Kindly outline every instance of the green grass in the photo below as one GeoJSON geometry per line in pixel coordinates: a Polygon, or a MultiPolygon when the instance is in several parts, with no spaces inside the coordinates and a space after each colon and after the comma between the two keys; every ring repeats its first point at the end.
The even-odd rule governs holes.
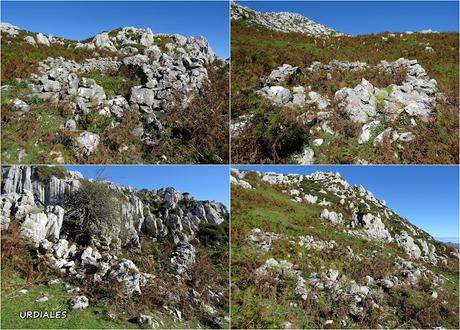
{"type": "MultiPolygon", "coordinates": [[[[439,105],[435,111],[438,119],[435,124],[428,125],[417,123],[418,127],[413,127],[402,117],[387,125],[415,133],[416,140],[403,144],[404,149],[397,146],[399,142],[389,143],[377,148],[370,144],[359,145],[355,142],[359,133],[359,127],[333,117],[332,128],[339,133],[336,137],[332,137],[321,148],[315,148],[315,163],[355,164],[360,160],[381,164],[400,163],[406,164],[423,163],[437,164],[458,163],[458,52],[458,33],[444,33],[428,35],[417,34],[398,36],[385,41],[380,38],[386,34],[376,35],[364,35],[349,37],[333,37],[327,40],[318,39],[297,33],[279,33],[259,27],[250,26],[244,22],[232,22],[232,118],[247,114],[257,114],[253,125],[243,134],[233,139],[232,148],[233,163],[294,163],[294,156],[300,152],[301,146],[309,146],[309,141],[323,134],[318,132],[306,137],[302,133],[289,128],[293,135],[298,137],[299,142],[294,137],[289,145],[297,148],[282,147],[290,152],[287,156],[276,152],[278,141],[286,140],[275,131],[268,129],[269,125],[260,114],[285,113],[292,118],[298,115],[296,109],[283,109],[259,102],[254,102],[253,90],[260,88],[260,78],[269,74],[272,70],[285,63],[297,66],[302,69],[308,67],[315,61],[327,63],[334,59],[342,61],[362,61],[374,66],[382,60],[394,61],[402,57],[409,59],[416,59],[425,69],[430,77],[436,79],[440,90],[449,98],[450,105],[439,105]],[[421,45],[428,42],[436,50],[432,53],[427,53],[421,45]]],[[[309,86],[315,91],[332,99],[336,91],[342,88],[355,86],[364,78],[383,91],[377,96],[377,104],[380,109],[386,97],[392,93],[391,84],[399,84],[403,76],[398,72],[393,77],[371,68],[353,72],[336,72],[332,70],[332,79],[327,79],[325,72],[313,73],[309,72],[291,77],[285,84],[292,86],[298,85],[309,86]]],[[[332,104],[332,112],[338,112],[337,105],[332,104]]],[[[284,123],[283,127],[290,127],[284,123]]]]}
{"type": "Polygon", "coordinates": [[[81,77],[90,78],[95,80],[97,84],[101,86],[108,97],[118,95],[126,96],[130,93],[131,87],[139,85],[139,82],[120,75],[110,75],[97,72],[90,73],[82,73],[78,75],[81,77]]]}
{"type": "Polygon", "coordinates": [[[39,285],[27,286],[24,280],[19,277],[18,273],[12,271],[2,272],[2,286],[1,327],[4,329],[37,329],[58,328],[62,329],[83,328],[89,329],[94,328],[138,328],[129,322],[117,323],[112,321],[105,316],[106,309],[102,307],[94,307],[93,302],[90,302],[90,307],[84,310],[74,310],[69,306],[68,301],[72,296],[66,293],[62,284],[50,285],[39,285]],[[21,311],[46,311],[48,312],[67,311],[67,318],[63,319],[21,319],[19,316],[21,311]],[[44,295],[50,299],[46,302],[38,303],[34,301],[44,295]],[[29,292],[23,295],[17,291],[25,287],[29,292]]]}
{"type": "MultiPolygon", "coordinates": [[[[293,202],[289,195],[280,191],[293,188],[270,186],[251,175],[245,179],[256,189],[248,190],[232,186],[232,211],[231,280],[233,285],[231,308],[232,323],[233,327],[252,328],[284,328],[284,322],[289,321],[296,328],[321,328],[327,319],[333,319],[338,327],[337,320],[343,319],[348,312],[346,306],[350,303],[345,300],[336,301],[327,290],[318,292],[318,300],[303,304],[293,293],[294,284],[288,279],[277,281],[264,280],[260,283],[255,281],[254,270],[264,264],[267,259],[286,260],[294,264],[304,279],[308,279],[312,272],[320,273],[329,268],[335,269],[348,278],[362,283],[364,276],[371,273],[374,278],[389,276],[395,272],[393,259],[397,256],[409,258],[395,243],[388,244],[373,240],[367,240],[343,232],[344,227],[330,224],[318,218],[323,208],[341,212],[346,222],[351,218],[350,210],[342,208],[336,199],[323,194],[325,199],[333,201],[334,205],[323,207],[314,204],[293,202]],[[260,228],[267,232],[272,232],[286,236],[279,240],[273,240],[271,247],[267,252],[247,242],[247,237],[252,228],[260,228]],[[295,243],[299,236],[310,235],[317,240],[334,240],[338,246],[331,250],[322,251],[304,248],[295,243]],[[345,246],[349,246],[363,259],[359,262],[346,253],[345,246]]],[[[378,303],[399,310],[394,316],[388,309],[380,310],[377,316],[369,309],[362,319],[349,320],[347,328],[366,328],[373,324],[367,317],[379,317],[382,325],[386,327],[420,327],[437,324],[451,327],[459,319],[454,307],[458,305],[458,273],[439,266],[434,266],[418,261],[436,273],[444,273],[448,279],[444,286],[447,291],[438,289],[443,298],[448,300],[451,307],[442,307],[440,303],[434,304],[432,310],[427,307],[433,303],[430,297],[431,292],[423,292],[421,288],[412,288],[405,297],[388,296],[376,286],[372,286],[385,300],[378,303]],[[447,316],[443,321],[438,317],[439,313],[447,316]]],[[[405,228],[401,222],[406,220],[395,217],[388,218],[381,216],[386,226],[393,234],[405,228]]],[[[305,180],[300,184],[305,192],[318,196],[322,187],[321,183],[305,180]]],[[[379,211],[374,204],[370,203],[372,213],[379,211]]]]}
{"type": "Polygon", "coordinates": [[[50,181],[51,177],[55,177],[59,179],[64,179],[67,175],[67,171],[64,167],[60,166],[40,166],[36,167],[36,172],[38,176],[38,179],[41,183],[46,184],[50,181]]]}
{"type": "Polygon", "coordinates": [[[165,45],[169,43],[174,43],[171,37],[165,36],[158,36],[154,38],[154,45],[158,46],[161,50],[163,52],[166,50],[165,45]]]}

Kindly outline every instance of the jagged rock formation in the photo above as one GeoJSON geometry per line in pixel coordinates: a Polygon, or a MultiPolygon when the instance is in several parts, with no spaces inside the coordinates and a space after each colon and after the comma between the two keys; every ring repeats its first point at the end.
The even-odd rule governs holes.
{"type": "MultiPolygon", "coordinates": [[[[232,294],[235,304],[234,309],[237,322],[253,322],[259,327],[265,327],[271,321],[277,329],[288,326],[293,328],[308,327],[319,328],[330,326],[343,328],[364,327],[388,327],[399,322],[400,312],[389,297],[399,297],[404,290],[421,290],[420,285],[425,288],[429,305],[446,305],[451,293],[449,288],[455,280],[451,281],[450,272],[458,261],[458,255],[425,232],[398,215],[362,186],[351,185],[342,178],[339,173],[317,172],[309,175],[283,174],[232,169],[232,223],[236,238],[232,240],[236,254],[235,289],[232,294]],[[263,309],[268,301],[277,306],[280,315],[289,315],[287,324],[286,317],[253,321],[254,315],[244,309],[247,304],[253,304],[254,310],[263,309]],[[374,310],[377,320],[369,319],[369,315],[373,315],[374,310]],[[306,312],[310,316],[306,322],[303,318],[306,312]],[[268,229],[253,227],[255,223],[268,229]]],[[[447,324],[433,316],[433,320],[424,320],[440,326],[447,324]]],[[[408,324],[419,321],[408,317],[402,320],[408,324]]],[[[266,306],[267,315],[273,315],[270,308],[266,306]]],[[[450,313],[458,318],[454,308],[450,313]]]]}
{"type": "MultiPolygon", "coordinates": [[[[144,233],[158,240],[169,239],[177,243],[193,239],[201,223],[221,224],[228,216],[228,212],[222,203],[210,201],[199,202],[194,200],[187,194],[180,193],[173,188],[160,189],[156,191],[137,191],[133,188],[116,185],[106,182],[109,188],[122,194],[121,210],[120,228],[109,233],[109,237],[99,238],[105,242],[105,248],[113,247],[117,248],[128,245],[139,248],[139,234],[144,233]],[[150,202],[157,208],[151,207],[150,202]]],[[[65,194],[79,189],[81,183],[84,179],[79,172],[66,171],[66,176],[61,179],[51,176],[48,182],[44,183],[39,181],[36,167],[24,166],[7,166],[2,168],[2,228],[7,229],[12,219],[22,222],[21,227],[26,231],[30,229],[34,234],[28,235],[37,242],[46,239],[53,241],[58,240],[62,222],[66,219],[64,198],[65,194]]]]}
{"type": "MultiPolygon", "coordinates": [[[[191,280],[190,269],[194,265],[196,258],[197,233],[202,225],[211,224],[219,225],[228,220],[229,214],[224,204],[212,201],[196,201],[187,193],[181,193],[173,188],[166,188],[153,191],[134,189],[130,187],[117,185],[107,181],[98,182],[114,193],[115,199],[113,204],[119,212],[115,213],[116,218],[106,219],[108,225],[98,232],[90,233],[91,237],[73,237],[70,231],[63,230],[75,219],[75,214],[70,214],[65,196],[81,189],[81,185],[97,183],[84,179],[81,173],[63,170],[45,176],[40,167],[22,166],[4,166],[2,170],[1,198],[2,202],[1,217],[1,229],[5,230],[14,224],[18,226],[20,232],[34,243],[41,257],[49,260],[51,265],[69,276],[90,281],[115,281],[121,283],[129,295],[142,293],[142,287],[156,277],[152,274],[141,272],[136,264],[131,260],[117,256],[122,248],[142,253],[141,238],[154,241],[173,244],[172,255],[164,261],[168,271],[180,282],[191,280]]],[[[87,308],[88,301],[80,297],[75,297],[70,302],[72,308],[87,308]]],[[[216,311],[213,317],[219,318],[216,311]]]]}
{"type": "Polygon", "coordinates": [[[325,37],[332,36],[340,36],[344,34],[315,22],[299,14],[286,12],[272,12],[268,13],[260,12],[251,9],[240,5],[232,1],[231,4],[231,19],[237,21],[243,21],[248,24],[259,26],[275,31],[287,33],[290,32],[300,33],[309,35],[325,37]]]}

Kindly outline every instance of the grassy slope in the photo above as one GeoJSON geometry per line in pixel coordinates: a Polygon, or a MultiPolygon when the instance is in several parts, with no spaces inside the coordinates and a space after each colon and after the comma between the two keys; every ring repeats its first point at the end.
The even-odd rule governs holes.
{"type": "MultiPolygon", "coordinates": [[[[164,154],[170,163],[228,163],[228,103],[229,87],[227,70],[210,68],[208,72],[213,85],[194,99],[186,109],[178,109],[157,115],[166,127],[162,141],[152,146],[145,146],[140,138],[129,133],[139,124],[139,113],[131,111],[124,116],[120,126],[109,130],[110,120],[94,111],[84,117],[75,132],[65,132],[59,127],[72,116],[65,106],[58,106],[41,102],[37,99],[25,97],[30,93],[27,79],[31,74],[36,72],[38,63],[48,57],[62,57],[82,63],[87,58],[113,56],[118,55],[104,50],[92,51],[84,49],[67,49],[69,41],[65,41],[65,45],[32,46],[20,40],[29,32],[22,31],[20,37],[12,38],[2,34],[2,66],[1,77],[2,85],[11,85],[12,89],[2,92],[1,106],[2,110],[2,157],[10,164],[18,163],[18,149],[25,149],[27,155],[20,163],[57,163],[57,155],[61,154],[65,163],[107,163],[111,164],[132,163],[157,163],[164,154]],[[79,157],[73,152],[72,138],[85,129],[101,135],[101,142],[96,153],[88,157],[79,157]],[[17,118],[9,106],[13,98],[20,98],[32,106],[26,115],[17,118]],[[129,147],[123,151],[118,150],[123,145],[129,147]],[[25,79],[16,83],[16,78],[25,79]]],[[[107,74],[93,73],[79,75],[95,79],[104,89],[108,96],[120,94],[127,97],[131,87],[140,83],[120,72],[107,74]]],[[[172,40],[167,38],[161,38],[156,41],[161,45],[172,40]]]]}
{"type": "MultiPolygon", "coordinates": [[[[319,206],[296,203],[279,190],[265,184],[251,181],[256,190],[247,190],[232,186],[232,272],[231,277],[233,285],[231,306],[232,316],[232,327],[282,328],[285,321],[291,322],[294,327],[321,327],[326,319],[339,319],[347,313],[326,294],[321,295],[317,303],[310,302],[298,307],[291,305],[299,302],[294,293],[295,283],[286,283],[282,285],[274,283],[270,287],[258,285],[254,282],[253,270],[264,264],[267,259],[272,257],[278,260],[287,260],[298,266],[305,278],[312,272],[320,272],[326,268],[333,268],[360,283],[367,273],[375,278],[390,274],[393,269],[392,261],[396,254],[407,258],[394,244],[383,244],[354,237],[339,231],[340,227],[334,226],[319,220],[319,215],[323,208],[319,206]],[[288,235],[286,241],[275,241],[271,250],[265,253],[247,243],[246,238],[252,228],[288,235]],[[306,250],[296,245],[288,244],[288,240],[302,235],[311,235],[316,239],[335,240],[339,247],[329,252],[306,250]],[[350,259],[344,249],[349,245],[355,252],[365,257],[362,262],[350,259]],[[378,251],[378,258],[369,257],[373,250],[378,251]]],[[[433,306],[430,313],[428,306],[433,305],[427,289],[404,287],[409,293],[400,300],[396,301],[400,294],[397,290],[384,297],[387,304],[396,308],[406,304],[407,309],[398,318],[386,312],[381,312],[383,320],[379,320],[384,326],[395,327],[427,326],[438,323],[448,327],[454,327],[458,322],[458,289],[458,272],[453,264],[448,270],[423,264],[427,267],[444,274],[453,281],[445,284],[446,289],[443,298],[449,301],[451,308],[439,321],[438,315],[440,306],[433,306]]],[[[348,326],[365,327],[376,327],[370,311],[365,317],[348,326]]]]}
{"type": "MultiPolygon", "coordinates": [[[[232,22],[232,118],[249,113],[256,113],[256,121],[261,124],[255,127],[247,134],[235,139],[232,144],[234,161],[244,163],[276,163],[292,161],[289,156],[294,151],[298,152],[308,143],[308,139],[323,137],[326,143],[316,154],[318,163],[354,163],[359,158],[366,159],[375,163],[458,163],[458,39],[457,33],[426,34],[415,34],[381,40],[383,35],[366,35],[354,37],[337,37],[325,40],[294,33],[285,34],[248,26],[243,22],[232,22]],[[267,75],[275,68],[285,63],[305,68],[315,61],[326,63],[334,59],[345,61],[362,61],[375,65],[381,60],[393,61],[401,57],[416,59],[426,69],[429,76],[437,80],[440,89],[448,98],[453,106],[438,108],[438,120],[428,125],[420,124],[415,131],[418,132],[419,138],[407,145],[407,149],[399,154],[400,160],[393,159],[392,154],[395,150],[389,148],[375,148],[371,145],[359,146],[355,139],[360,129],[339,117],[333,119],[335,129],[341,133],[341,137],[334,137],[327,134],[309,137],[307,130],[301,128],[292,118],[299,114],[299,109],[278,109],[261,100],[253,91],[258,88],[260,78],[267,75]],[[278,122],[294,133],[281,132],[273,128],[278,122]],[[424,43],[429,43],[436,52],[430,53],[425,51],[424,43]]],[[[362,79],[356,75],[343,75],[328,81],[323,77],[311,77],[299,82],[305,85],[312,85],[313,89],[331,97],[339,89],[346,86],[353,87],[362,79]]]]}
{"type": "MultiPolygon", "coordinates": [[[[127,321],[138,314],[150,314],[153,319],[163,323],[163,328],[196,328],[206,326],[207,316],[200,310],[190,309],[189,290],[187,285],[179,285],[171,274],[165,271],[173,246],[154,243],[145,238],[141,240],[143,253],[141,255],[128,250],[121,251],[120,257],[128,258],[134,261],[140,271],[154,274],[155,278],[142,288],[143,295],[127,297],[122,287],[114,284],[110,286],[94,283],[84,283],[75,278],[67,277],[59,273],[42,261],[38,262],[28,252],[34,250],[26,239],[20,236],[15,225],[11,225],[9,230],[2,231],[1,306],[1,327],[6,329],[11,328],[87,328],[114,328],[119,329],[138,328],[138,326],[127,321]],[[49,285],[45,284],[54,278],[69,282],[73,287],[80,287],[81,293],[89,298],[90,306],[84,310],[72,310],[67,302],[72,295],[67,293],[62,284],[49,285]],[[68,311],[67,319],[41,320],[21,319],[18,314],[22,311],[68,311]],[[172,316],[162,309],[162,305],[179,306],[182,311],[182,321],[175,321],[172,316]],[[44,294],[50,299],[43,303],[34,302],[44,294]],[[24,288],[30,291],[24,295],[17,292],[24,288]],[[113,321],[106,316],[109,310],[114,317],[113,321]]],[[[216,290],[224,292],[224,301],[217,308],[226,314],[228,310],[228,293],[226,289],[228,284],[228,249],[223,245],[198,248],[197,262],[191,270],[196,283],[194,288],[202,294],[201,300],[208,302],[208,285],[216,290]]]]}

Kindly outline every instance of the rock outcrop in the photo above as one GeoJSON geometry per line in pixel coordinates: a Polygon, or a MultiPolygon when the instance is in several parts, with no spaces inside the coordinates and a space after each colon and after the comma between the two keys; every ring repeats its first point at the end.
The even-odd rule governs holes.
{"type": "Polygon", "coordinates": [[[262,27],[271,30],[285,33],[292,32],[315,36],[325,37],[334,36],[340,36],[344,34],[317,23],[297,13],[281,12],[259,12],[240,5],[234,2],[231,2],[231,20],[238,21],[243,21],[248,24],[262,27]]]}
{"type": "MultiPolygon", "coordinates": [[[[431,264],[446,263],[448,256],[437,253],[433,238],[416,227],[390,209],[383,200],[379,200],[362,186],[352,186],[341,177],[339,173],[325,172],[317,172],[309,175],[287,174],[280,174],[272,172],[241,171],[233,168],[231,174],[231,184],[246,189],[256,189],[254,185],[259,180],[277,187],[283,187],[282,192],[289,196],[294,201],[298,203],[305,203],[305,208],[309,205],[322,206],[318,218],[322,221],[337,226],[336,230],[368,240],[373,240],[385,243],[395,242],[410,258],[422,260],[431,264]],[[404,226],[407,230],[399,231],[400,226],[404,226]],[[309,186],[317,188],[310,191],[309,186]],[[346,214],[342,213],[345,208],[346,214]]],[[[273,240],[279,239],[279,233],[264,233],[255,228],[248,239],[253,243],[259,245],[264,249],[269,249],[273,240]]],[[[299,240],[303,244],[314,245],[315,239],[304,238],[299,240]]],[[[319,246],[327,246],[327,244],[320,243],[319,246]]]]}
{"type": "MultiPolygon", "coordinates": [[[[28,32],[24,42],[45,47],[57,42],[70,49],[84,48],[94,52],[94,56],[78,63],[72,60],[61,57],[50,57],[38,63],[38,68],[29,78],[32,93],[24,97],[44,100],[65,109],[73,125],[63,125],[62,128],[71,132],[81,129],[86,115],[97,113],[110,123],[106,129],[116,130],[126,116],[134,116],[138,122],[130,133],[147,145],[152,145],[163,137],[164,125],[157,117],[158,113],[188,106],[193,99],[211,85],[208,75],[208,67],[224,62],[216,56],[205,37],[187,37],[177,34],[155,34],[148,28],[123,27],[109,32],[103,32],[83,42],[63,41],[56,37],[28,32]],[[97,79],[92,79],[93,75],[119,80],[128,85],[129,92],[116,91],[116,95],[97,79]],[[106,57],[99,55],[98,51],[104,53],[106,57]]],[[[82,131],[78,137],[73,134],[74,154],[77,158],[87,158],[99,150],[100,132],[82,131]]],[[[31,109],[25,98],[13,100],[11,106],[17,116],[23,115],[31,109]]],[[[2,23],[1,31],[13,39],[24,31],[7,23],[2,23]]]]}

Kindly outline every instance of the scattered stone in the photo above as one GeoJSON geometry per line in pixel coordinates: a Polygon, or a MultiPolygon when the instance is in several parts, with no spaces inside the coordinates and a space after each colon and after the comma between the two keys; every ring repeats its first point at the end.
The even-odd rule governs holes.
{"type": "Polygon", "coordinates": [[[71,298],[69,302],[71,307],[74,309],[86,309],[89,305],[89,299],[85,296],[76,296],[78,297],[71,298]]]}
{"type": "Polygon", "coordinates": [[[86,131],[81,133],[80,134],[76,139],[76,143],[77,143],[75,151],[80,155],[87,156],[91,155],[93,153],[97,150],[100,141],[100,137],[97,134],[86,131]]]}
{"type": "Polygon", "coordinates": [[[16,112],[17,115],[21,115],[29,111],[30,107],[27,103],[17,98],[13,100],[11,104],[12,109],[16,112]]]}
{"type": "Polygon", "coordinates": [[[297,158],[298,163],[302,165],[309,165],[313,164],[315,159],[314,155],[314,151],[310,147],[306,147],[308,148],[305,148],[302,154],[300,154],[297,158]]]}
{"type": "Polygon", "coordinates": [[[48,301],[50,299],[46,296],[42,296],[42,297],[35,300],[35,301],[40,303],[48,301]]]}

